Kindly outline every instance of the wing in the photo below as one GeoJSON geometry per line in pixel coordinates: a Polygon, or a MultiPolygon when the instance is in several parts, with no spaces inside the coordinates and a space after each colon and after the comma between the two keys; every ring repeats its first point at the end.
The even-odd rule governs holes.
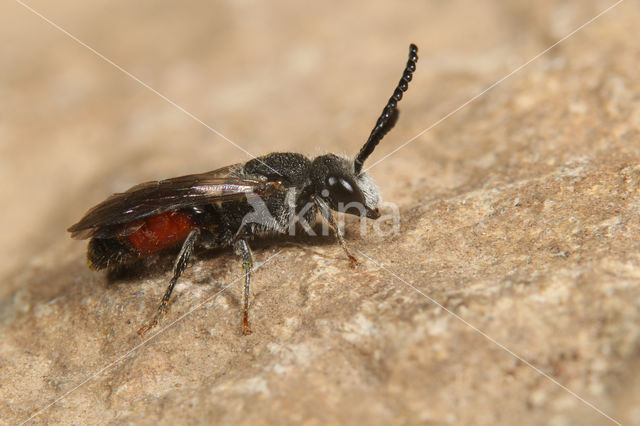
{"type": "Polygon", "coordinates": [[[280,185],[280,182],[269,181],[265,178],[241,176],[242,165],[237,164],[206,173],[189,175],[158,181],[147,182],[133,187],[123,193],[115,193],[101,203],[90,209],[81,220],[67,229],[73,239],[83,239],[95,236],[110,236],[114,234],[114,229],[122,229],[122,225],[168,211],[208,204],[215,202],[241,199],[254,195],[261,196],[280,185]]]}

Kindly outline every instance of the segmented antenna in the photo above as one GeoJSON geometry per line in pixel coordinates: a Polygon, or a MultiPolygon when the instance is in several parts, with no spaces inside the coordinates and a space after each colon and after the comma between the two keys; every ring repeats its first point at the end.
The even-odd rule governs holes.
{"type": "Polygon", "coordinates": [[[417,53],[418,49],[415,44],[411,44],[409,50],[409,57],[403,75],[377,121],[368,139],[361,149],[354,161],[355,174],[359,174],[362,168],[363,163],[373,151],[378,144],[383,138],[393,127],[397,121],[398,115],[397,103],[402,99],[403,93],[408,89],[408,85],[411,80],[416,67],[416,63],[418,59],[417,53]]]}

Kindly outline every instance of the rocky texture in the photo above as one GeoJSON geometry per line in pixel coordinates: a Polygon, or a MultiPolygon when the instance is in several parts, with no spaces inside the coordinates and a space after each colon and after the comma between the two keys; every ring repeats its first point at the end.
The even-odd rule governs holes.
{"type": "MultiPolygon", "coordinates": [[[[370,170],[388,199],[400,206],[401,232],[395,236],[359,235],[357,222],[347,223],[348,241],[364,264],[353,272],[333,241],[283,241],[255,246],[256,258],[265,265],[255,274],[254,335],[240,336],[239,281],[241,266],[231,253],[200,253],[176,289],[174,303],[152,340],[142,341],[134,331],[151,316],[168,280],[168,255],[151,262],[147,271],[109,279],[85,268],[83,244],[69,240],[63,231],[94,202],[143,180],[211,169],[247,158],[237,149],[14,2],[2,5],[0,88],[0,188],[4,202],[0,220],[3,287],[0,294],[0,423],[17,423],[37,413],[34,423],[210,422],[245,423],[606,424],[610,421],[593,407],[626,424],[640,424],[640,255],[638,207],[640,198],[640,100],[637,3],[628,0],[370,170]]],[[[399,123],[372,158],[372,164],[614,2],[441,2],[394,3],[285,5],[271,9],[254,2],[210,4],[145,2],[31,3],[37,10],[256,155],[273,150],[356,152],[398,77],[410,40],[421,46],[421,60],[399,123]]]]}

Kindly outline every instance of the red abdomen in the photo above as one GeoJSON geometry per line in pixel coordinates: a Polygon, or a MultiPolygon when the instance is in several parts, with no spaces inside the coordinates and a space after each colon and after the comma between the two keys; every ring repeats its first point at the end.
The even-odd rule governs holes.
{"type": "Polygon", "coordinates": [[[126,237],[132,246],[138,251],[140,255],[149,255],[174,245],[185,240],[187,236],[195,227],[189,216],[187,214],[176,211],[172,211],[156,215],[142,220],[143,224],[135,231],[126,237]]]}

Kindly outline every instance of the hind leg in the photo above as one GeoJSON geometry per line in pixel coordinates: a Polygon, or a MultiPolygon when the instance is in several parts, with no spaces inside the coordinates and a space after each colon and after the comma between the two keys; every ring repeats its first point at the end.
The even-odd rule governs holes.
{"type": "Polygon", "coordinates": [[[166,313],[168,305],[174,286],[186,267],[187,262],[193,250],[194,245],[197,240],[200,233],[199,229],[194,229],[189,233],[182,246],[174,265],[173,271],[173,275],[162,299],[157,311],[152,320],[149,324],[142,327],[138,330],[138,334],[142,335],[157,324],[161,316],[166,313]]]}

